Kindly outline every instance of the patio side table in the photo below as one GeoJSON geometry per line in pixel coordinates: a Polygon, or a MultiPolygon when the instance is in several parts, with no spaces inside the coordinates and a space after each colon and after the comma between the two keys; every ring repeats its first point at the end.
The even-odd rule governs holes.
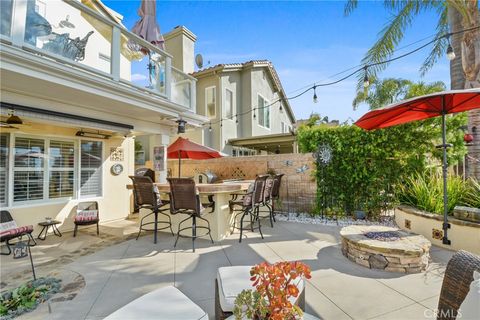
{"type": "Polygon", "coordinates": [[[39,234],[37,238],[41,240],[45,240],[48,233],[48,230],[51,226],[54,234],[55,235],[59,237],[62,237],[62,235],[56,225],[62,223],[59,221],[55,220],[52,220],[48,221],[44,221],[37,224],[43,227],[39,234]],[[44,233],[43,237],[42,234],[42,233],[44,233]]]}

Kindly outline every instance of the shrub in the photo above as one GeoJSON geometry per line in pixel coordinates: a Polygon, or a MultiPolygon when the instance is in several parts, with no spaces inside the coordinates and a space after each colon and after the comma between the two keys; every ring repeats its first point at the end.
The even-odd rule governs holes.
{"type": "MultiPolygon", "coordinates": [[[[405,183],[400,188],[399,196],[400,202],[406,204],[414,206],[419,209],[438,214],[443,214],[443,178],[441,172],[435,172],[430,174],[419,174],[413,177],[408,178],[405,183]]],[[[448,204],[447,206],[448,214],[452,214],[455,206],[459,205],[476,206],[480,197],[479,183],[473,180],[468,181],[464,181],[461,177],[449,175],[447,178],[447,186],[448,204]]]]}

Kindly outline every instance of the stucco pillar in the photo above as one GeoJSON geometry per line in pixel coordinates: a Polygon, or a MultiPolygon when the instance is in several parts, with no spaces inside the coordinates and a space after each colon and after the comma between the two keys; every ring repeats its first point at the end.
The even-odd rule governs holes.
{"type": "Polygon", "coordinates": [[[167,171],[167,148],[170,142],[170,135],[161,134],[157,135],[149,135],[149,158],[152,162],[153,168],[155,171],[155,177],[156,181],[162,183],[166,183],[167,171]],[[163,155],[163,159],[158,158],[158,156],[155,152],[155,147],[163,147],[164,149],[163,155]],[[155,164],[156,161],[163,161],[163,170],[156,170],[159,168],[155,164]]]}

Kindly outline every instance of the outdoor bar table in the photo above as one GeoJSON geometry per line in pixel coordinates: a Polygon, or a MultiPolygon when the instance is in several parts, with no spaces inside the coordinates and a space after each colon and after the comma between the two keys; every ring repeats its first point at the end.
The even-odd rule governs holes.
{"type": "MultiPolygon", "coordinates": [[[[209,220],[211,231],[211,235],[214,241],[220,241],[224,239],[230,234],[233,223],[233,214],[230,213],[229,202],[232,198],[231,194],[246,191],[252,181],[242,181],[238,182],[219,183],[209,184],[196,184],[198,190],[203,204],[207,202],[207,196],[212,195],[215,203],[214,208],[205,208],[202,214],[202,218],[209,220]]],[[[179,222],[186,217],[182,216],[184,215],[176,214],[171,215],[172,225],[174,232],[177,232],[179,222]]],[[[168,193],[170,189],[169,185],[165,183],[154,183],[160,193],[168,193]]],[[[132,189],[133,185],[129,184],[126,188],[132,189]]],[[[170,214],[169,211],[164,212],[170,214]]],[[[164,231],[168,231],[166,228],[164,231]]]]}

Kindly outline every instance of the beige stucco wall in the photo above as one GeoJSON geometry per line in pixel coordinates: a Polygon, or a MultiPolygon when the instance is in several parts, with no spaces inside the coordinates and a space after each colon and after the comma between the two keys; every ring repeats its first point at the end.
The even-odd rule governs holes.
{"type": "Polygon", "coordinates": [[[442,239],[434,239],[432,235],[433,229],[442,230],[443,221],[441,216],[421,212],[418,210],[404,206],[395,209],[395,222],[401,229],[425,236],[434,245],[451,250],[465,250],[476,254],[480,254],[480,225],[459,220],[449,216],[449,220],[451,227],[448,231],[448,239],[451,240],[451,245],[445,245],[442,243],[442,239]],[[410,228],[406,228],[406,220],[410,220],[410,228]]]}
{"type": "MultiPolygon", "coordinates": [[[[126,218],[130,211],[130,203],[131,191],[126,190],[126,185],[131,182],[127,176],[132,174],[134,169],[134,138],[113,137],[112,138],[103,140],[88,138],[84,138],[84,140],[98,140],[103,142],[103,163],[102,167],[103,193],[102,197],[75,199],[75,197],[67,199],[53,199],[43,200],[39,202],[24,202],[16,204],[11,204],[7,207],[2,209],[9,210],[16,221],[18,225],[33,225],[37,234],[41,229],[36,223],[44,221],[45,217],[51,217],[62,222],[60,228],[61,232],[73,229],[73,215],[76,208],[76,204],[80,201],[88,201],[93,200],[99,202],[100,218],[102,222],[126,218]],[[119,147],[123,148],[124,154],[124,160],[117,162],[111,161],[110,156],[110,148],[119,147]],[[125,169],[119,176],[114,176],[111,172],[111,166],[115,163],[121,163],[125,169]]],[[[10,132],[12,138],[16,135],[23,135],[35,138],[57,138],[76,142],[76,150],[78,153],[79,147],[80,137],[74,136],[78,129],[32,123],[22,126],[21,133],[16,130],[2,130],[2,133],[6,132],[10,132]]],[[[9,193],[12,193],[12,186],[10,186],[9,193]]]]}

